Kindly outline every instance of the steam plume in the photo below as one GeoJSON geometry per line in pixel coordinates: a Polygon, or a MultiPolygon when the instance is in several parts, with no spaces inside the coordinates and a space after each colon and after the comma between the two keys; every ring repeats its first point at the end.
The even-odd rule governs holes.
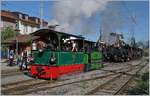
{"type": "Polygon", "coordinates": [[[119,2],[115,2],[114,4],[114,2],[110,2],[107,7],[102,13],[101,11],[101,21],[102,33],[103,31],[102,36],[102,40],[108,43],[111,43],[112,39],[111,41],[109,37],[111,32],[116,32],[117,34],[117,31],[121,29],[123,26],[123,16],[120,11],[122,11],[118,8],[119,2]]]}
{"type": "MultiPolygon", "coordinates": [[[[90,33],[94,34],[95,28],[93,31],[92,28],[93,24],[91,23],[99,22],[98,28],[99,27],[101,26],[102,30],[102,40],[105,42],[109,42],[109,35],[111,32],[115,32],[122,27],[122,17],[124,17],[120,15],[120,9],[117,7],[115,7],[119,4],[115,2],[109,2],[109,0],[61,0],[63,1],[59,1],[55,2],[54,7],[54,11],[53,9],[54,14],[54,18],[51,22],[51,24],[57,24],[61,26],[59,28],[58,26],[55,30],[69,33],[80,32],[79,34],[85,35],[90,33]],[[101,13],[100,17],[100,21],[94,21],[93,18],[93,16],[94,18],[96,13],[101,13]],[[83,29],[79,31],[78,28],[83,29]]],[[[97,33],[98,35],[98,32],[97,33]]]]}
{"type": "Polygon", "coordinates": [[[87,19],[91,17],[94,14],[99,11],[99,12],[103,10],[104,10],[105,7],[108,1],[109,0],[61,0],[63,1],[59,1],[55,2],[54,9],[54,18],[51,22],[51,24],[58,24],[62,26],[56,28],[57,31],[71,32],[77,28],[77,27],[81,26],[83,19],[87,19]]]}

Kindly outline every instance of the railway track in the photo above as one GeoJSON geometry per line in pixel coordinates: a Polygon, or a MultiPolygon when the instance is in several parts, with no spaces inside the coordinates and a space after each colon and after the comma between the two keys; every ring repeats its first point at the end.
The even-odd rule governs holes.
{"type": "Polygon", "coordinates": [[[20,71],[17,69],[10,69],[8,70],[1,70],[1,75],[4,74],[14,73],[20,71]]]}
{"type": "Polygon", "coordinates": [[[99,78],[101,78],[112,75],[113,74],[107,74],[109,75],[104,75],[100,77],[91,78],[84,80],[78,80],[74,81],[70,80],[56,81],[44,81],[38,82],[40,81],[35,82],[35,80],[20,82],[18,85],[12,84],[9,86],[9,85],[7,86],[5,85],[1,86],[5,88],[2,88],[2,93],[7,95],[11,95],[13,94],[17,95],[21,94],[19,95],[28,94],[32,92],[34,92],[40,90],[44,90],[48,88],[53,88],[66,85],[80,82],[91,80],[99,78]]]}
{"type": "MultiPolygon", "coordinates": [[[[10,84],[4,85],[2,85],[2,93],[4,94],[8,94],[6,95],[11,94],[27,94],[34,91],[47,89],[48,88],[52,88],[62,86],[69,84],[71,84],[81,82],[92,80],[93,80],[106,77],[113,75],[115,74],[110,72],[107,74],[103,74],[103,75],[91,78],[89,78],[82,80],[83,79],[74,81],[70,80],[67,80],[66,81],[67,82],[63,82],[64,80],[62,81],[53,81],[52,83],[56,83],[57,82],[57,84],[54,84],[50,86],[46,86],[49,84],[51,84],[51,82],[52,81],[44,81],[46,80],[42,81],[37,81],[34,79],[22,81],[10,84]],[[32,90],[27,90],[30,89],[32,90]]],[[[126,71],[125,69],[124,71],[126,71]]]]}
{"type": "Polygon", "coordinates": [[[1,90],[2,94],[10,95],[8,94],[12,95],[12,94],[17,92],[18,91],[22,90],[26,90],[31,87],[35,86],[39,86],[43,84],[48,84],[54,82],[52,81],[42,80],[30,79],[28,80],[26,80],[22,81],[9,84],[2,85],[2,86],[1,90]]]}
{"type": "MultiPolygon", "coordinates": [[[[102,84],[100,83],[104,84],[105,81],[107,85],[108,80],[109,81],[112,81],[112,79],[117,78],[123,74],[122,72],[129,72],[132,70],[131,69],[125,70],[120,71],[119,69],[118,74],[114,73],[110,75],[106,76],[106,75],[103,77],[99,78],[95,78],[88,80],[89,79],[85,80],[82,81],[69,83],[65,85],[51,87],[44,89],[33,91],[30,93],[33,94],[48,95],[48,93],[52,95],[63,95],[61,94],[70,95],[77,95],[77,94],[79,95],[85,95],[81,93],[81,94],[80,93],[81,90],[75,93],[72,93],[68,91],[70,93],[66,93],[65,91],[70,90],[70,88],[74,87],[74,84],[76,87],[76,85],[80,87],[78,88],[77,89],[77,90],[82,88],[84,89],[83,92],[86,88],[87,87],[93,87],[99,85],[99,83],[102,84]],[[81,83],[86,83],[87,85],[87,82],[95,82],[95,81],[98,82],[94,85],[93,85],[90,83],[89,86],[84,85],[84,84],[82,85],[81,83]],[[64,91],[63,93],[62,91],[63,89],[64,91]],[[48,90],[45,92],[43,91],[48,90]],[[52,90],[54,91],[49,91],[52,90]],[[57,91],[60,90],[59,92],[57,91]],[[68,87],[65,87],[66,86],[68,87]]],[[[74,89],[73,88],[72,92],[76,91],[74,89]]],[[[29,92],[28,94],[30,94],[29,92]]]]}
{"type": "Polygon", "coordinates": [[[19,81],[15,82],[6,84],[1,85],[1,90],[5,90],[7,88],[11,88],[12,86],[12,88],[17,85],[30,82],[36,79],[30,79],[28,80],[19,81]]]}
{"type": "MultiPolygon", "coordinates": [[[[54,88],[67,85],[70,84],[78,83],[88,81],[97,80],[95,79],[105,78],[116,74],[117,71],[119,74],[123,74],[127,72],[131,71],[130,67],[129,69],[119,70],[114,70],[111,72],[105,72],[108,74],[103,74],[103,75],[90,78],[81,79],[77,79],[77,78],[74,80],[75,79],[71,80],[55,81],[51,81],[39,80],[41,81],[33,79],[32,80],[24,81],[20,82],[22,81],[12,84],[2,85],[2,94],[11,95],[18,95],[29,94],[33,92],[40,91],[38,90],[42,91],[42,90],[54,88]]],[[[136,66],[139,65],[138,63],[136,66]]],[[[133,65],[132,67],[134,67],[133,65]]]]}
{"type": "Polygon", "coordinates": [[[132,75],[125,74],[121,74],[117,77],[115,77],[111,79],[107,82],[101,85],[86,93],[86,95],[118,95],[116,94],[120,93],[121,90],[132,80],[141,69],[145,66],[146,66],[147,62],[145,64],[140,66],[135,66],[138,67],[134,69],[136,70],[133,70],[129,73],[132,73],[132,75]]]}
{"type": "Polygon", "coordinates": [[[31,69],[20,71],[19,68],[13,68],[15,69],[3,70],[1,72],[1,78],[4,78],[10,76],[19,75],[27,72],[31,69]]]}
{"type": "Polygon", "coordinates": [[[22,71],[18,70],[14,70],[11,72],[2,72],[1,74],[1,78],[3,78],[11,76],[19,75],[24,74],[28,72],[28,70],[22,71]]]}
{"type": "MultiPolygon", "coordinates": [[[[130,82],[132,82],[132,81],[134,78],[134,76],[132,76],[123,84],[124,85],[120,87],[114,94],[114,95],[118,95],[119,94],[127,87],[130,82]]],[[[141,69],[140,67],[139,70],[134,74],[138,74],[146,65],[146,64],[142,66],[141,65],[141,69]]]]}

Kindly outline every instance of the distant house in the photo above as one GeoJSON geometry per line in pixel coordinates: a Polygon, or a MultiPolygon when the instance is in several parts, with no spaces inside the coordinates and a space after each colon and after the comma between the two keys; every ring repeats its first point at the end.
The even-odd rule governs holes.
{"type": "MultiPolygon", "coordinates": [[[[1,42],[1,44],[5,44],[8,48],[8,49],[12,48],[14,51],[19,53],[24,50],[26,49],[26,50],[30,51],[31,49],[31,36],[29,34],[36,31],[40,28],[40,18],[36,17],[29,16],[28,14],[25,14],[21,12],[14,12],[3,10],[2,9],[0,14],[1,16],[1,23],[2,25],[0,31],[1,29],[1,33],[3,29],[4,30],[6,27],[10,27],[10,26],[15,30],[17,31],[18,30],[21,35],[20,35],[16,37],[8,38],[10,39],[1,42]],[[16,46],[17,43],[18,47],[18,48],[16,46]],[[18,50],[16,50],[17,48],[18,50]]],[[[43,24],[42,24],[44,28],[48,27],[48,22],[47,22],[43,20],[43,24]]],[[[3,53],[5,53],[5,55],[1,57],[6,57],[6,55],[8,51],[6,50],[1,50],[0,52],[3,53]]]]}
{"type": "MultiPolygon", "coordinates": [[[[2,30],[7,27],[10,26],[11,26],[15,29],[19,29],[20,34],[29,34],[39,29],[40,27],[40,18],[36,17],[32,17],[27,14],[25,14],[21,12],[12,12],[4,10],[2,10],[1,13],[1,19],[3,26],[2,25],[2,30]]],[[[47,22],[43,20],[43,27],[47,27],[48,26],[48,22],[47,22]]]]}
{"type": "Polygon", "coordinates": [[[17,22],[17,17],[14,17],[16,16],[12,13],[8,11],[2,10],[0,16],[1,14],[1,25],[2,23],[1,28],[2,26],[1,30],[4,30],[4,28],[9,27],[13,27],[15,30],[17,22]]]}

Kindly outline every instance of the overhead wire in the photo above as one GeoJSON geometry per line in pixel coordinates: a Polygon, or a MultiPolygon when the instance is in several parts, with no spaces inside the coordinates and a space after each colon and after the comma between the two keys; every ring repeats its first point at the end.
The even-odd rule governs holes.
{"type": "MultiPolygon", "coordinates": [[[[136,15],[135,17],[132,15],[129,16],[133,23],[135,24],[138,29],[143,30],[143,27],[139,26],[139,25],[136,20],[136,15]]],[[[127,6],[125,2],[126,1],[122,1],[122,3],[124,7],[129,14],[132,14],[130,10],[127,6]]]]}

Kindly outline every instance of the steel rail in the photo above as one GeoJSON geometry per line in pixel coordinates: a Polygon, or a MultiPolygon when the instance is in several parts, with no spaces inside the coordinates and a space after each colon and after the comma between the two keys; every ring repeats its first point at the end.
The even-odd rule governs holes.
{"type": "MultiPolygon", "coordinates": [[[[37,84],[38,87],[35,86],[37,85],[35,83],[34,87],[37,87],[35,88],[37,89],[32,89],[33,85],[32,87],[32,85],[29,85],[25,87],[29,89],[30,90],[26,90],[18,89],[19,87],[15,88],[12,88],[4,91],[7,92],[5,91],[10,92],[7,94],[18,94],[19,95],[28,94],[32,92],[35,92],[40,90],[41,91],[42,90],[49,89],[62,86],[71,84],[83,82],[88,81],[94,80],[107,77],[109,76],[116,75],[116,73],[111,73],[111,71],[109,75],[107,72],[107,75],[102,76],[94,77],[87,79],[80,80],[67,82],[66,83],[58,84],[57,84],[53,86],[44,86],[50,83],[48,83],[44,82],[40,84],[41,85],[43,85],[39,87],[39,84],[38,86],[37,84]]],[[[61,81],[56,81],[52,83],[58,83],[63,81],[61,81]]],[[[129,70],[125,70],[125,72],[131,71],[129,70]]],[[[24,87],[25,86],[20,86],[20,87],[24,87]]],[[[118,73],[121,74],[123,73],[118,73]]],[[[62,80],[64,81],[66,80],[62,80]]],[[[69,81],[68,79],[67,81],[69,81]]]]}
{"type": "MultiPolygon", "coordinates": [[[[126,80],[128,81],[122,85],[124,86],[122,86],[113,94],[116,95],[122,91],[125,87],[126,85],[127,87],[127,84],[135,77],[133,76],[132,76],[128,79],[130,80],[126,80]]],[[[140,69],[139,67],[139,70],[134,74],[138,74],[138,72],[139,72],[147,65],[147,61],[143,66],[142,65],[140,69]]]]}
{"type": "MultiPolygon", "coordinates": [[[[50,84],[45,82],[39,84],[43,86],[39,87],[40,86],[36,84],[34,84],[34,87],[36,87],[36,85],[39,86],[35,89],[32,89],[33,85],[32,84],[30,85],[25,85],[25,87],[23,88],[27,88],[29,89],[19,89],[19,87],[23,87],[24,85],[23,86],[19,86],[17,87],[4,90],[2,92],[10,94],[22,94],[20,95],[24,94],[28,94],[32,92],[34,92],[40,90],[40,91],[43,90],[50,88],[53,88],[66,85],[76,83],[88,81],[97,79],[106,77],[111,75],[115,75],[116,73],[109,72],[111,73],[111,74],[98,77],[94,77],[93,79],[93,77],[88,79],[81,80],[68,82],[60,84],[57,84],[53,86],[44,86],[48,84],[50,84]],[[30,89],[32,90],[27,90],[30,89]]],[[[119,72],[117,73],[122,74],[125,72],[120,73],[122,72],[119,73],[119,72]]],[[[56,81],[59,82],[63,82],[61,81],[56,81]]],[[[63,81],[65,81],[64,79],[63,81]]]]}
{"type": "MultiPolygon", "coordinates": [[[[94,93],[99,89],[104,86],[110,82],[114,81],[119,78],[115,78],[101,85],[90,91],[85,94],[85,95],[89,95],[94,93]]],[[[131,76],[132,78],[135,77],[135,76],[139,70],[141,70],[143,67],[144,66],[147,65],[145,64],[142,66],[138,66],[141,68],[133,75],[124,74],[120,74],[120,76],[123,75],[131,76]]],[[[119,91],[118,89],[117,93],[119,91]]],[[[139,63],[140,64],[143,62],[139,63]]],[[[121,89],[120,87],[119,89],[121,89]]],[[[132,71],[132,70],[131,69],[131,71],[132,71]]],[[[115,71],[115,73],[116,73],[116,72],[115,71]]],[[[116,92],[115,91],[115,93],[116,93],[116,92]]]]}

